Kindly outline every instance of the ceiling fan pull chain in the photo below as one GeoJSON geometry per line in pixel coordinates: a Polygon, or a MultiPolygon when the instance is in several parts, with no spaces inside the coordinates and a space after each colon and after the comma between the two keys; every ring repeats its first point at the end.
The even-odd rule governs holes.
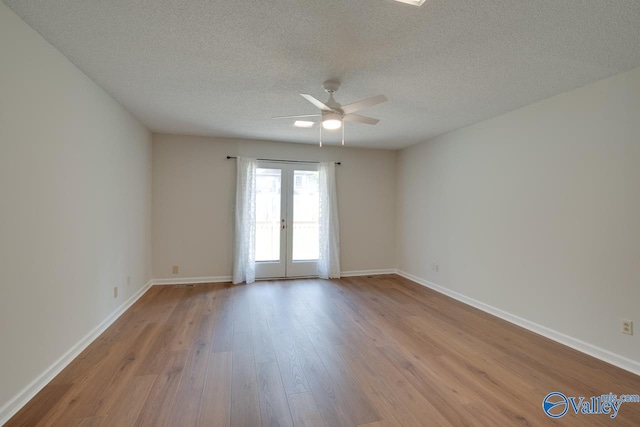
{"type": "Polygon", "coordinates": [[[319,147],[322,147],[322,123],[321,121],[319,128],[319,147]]]}
{"type": "Polygon", "coordinates": [[[345,124],[343,119],[342,126],[342,146],[344,146],[345,141],[344,137],[345,129],[345,124]]]}

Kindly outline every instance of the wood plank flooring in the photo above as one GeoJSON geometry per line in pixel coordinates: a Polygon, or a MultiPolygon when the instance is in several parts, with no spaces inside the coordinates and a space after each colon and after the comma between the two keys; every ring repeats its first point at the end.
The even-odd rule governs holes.
{"type": "Polygon", "coordinates": [[[624,403],[614,421],[606,415],[577,415],[572,412],[555,421],[542,411],[542,400],[548,392],[559,391],[569,396],[597,396],[611,392],[619,395],[640,393],[639,377],[503,321],[395,275],[327,280],[314,279],[260,282],[248,285],[213,284],[153,287],[32,400],[5,426],[135,426],[342,427],[564,425],[640,426],[640,403],[624,403]]]}

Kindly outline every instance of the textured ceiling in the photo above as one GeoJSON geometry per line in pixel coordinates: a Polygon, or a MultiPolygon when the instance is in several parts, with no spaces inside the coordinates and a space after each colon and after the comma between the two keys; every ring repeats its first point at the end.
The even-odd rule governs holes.
{"type": "MultiPolygon", "coordinates": [[[[348,146],[387,148],[404,147],[594,81],[640,66],[640,0],[429,0],[420,8],[388,0],[91,0],[3,0],[6,4],[154,132],[234,137],[317,143],[317,129],[295,129],[290,120],[271,120],[270,116],[316,113],[315,108],[297,94],[306,92],[326,101],[320,83],[331,77],[343,81],[335,100],[344,104],[382,93],[390,100],[361,113],[381,120],[377,126],[348,123],[345,131],[348,146]]],[[[327,141],[338,141],[340,132],[324,133],[327,141]]]]}

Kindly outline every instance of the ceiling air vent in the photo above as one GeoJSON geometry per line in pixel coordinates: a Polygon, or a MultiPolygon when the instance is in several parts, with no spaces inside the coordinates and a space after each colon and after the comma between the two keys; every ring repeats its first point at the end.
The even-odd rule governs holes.
{"type": "Polygon", "coordinates": [[[396,1],[412,5],[417,6],[421,6],[425,1],[426,0],[396,0],[396,1]]]}

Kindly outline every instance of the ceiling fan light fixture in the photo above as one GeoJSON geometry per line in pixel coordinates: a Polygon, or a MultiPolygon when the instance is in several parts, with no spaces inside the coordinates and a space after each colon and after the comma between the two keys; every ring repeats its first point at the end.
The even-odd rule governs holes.
{"type": "Polygon", "coordinates": [[[314,124],[314,122],[310,121],[298,120],[294,122],[294,126],[302,128],[309,128],[313,126],[314,124]]]}
{"type": "Polygon", "coordinates": [[[341,127],[341,121],[336,119],[331,119],[323,121],[323,127],[328,130],[333,130],[337,129],[341,127]]]}
{"type": "Polygon", "coordinates": [[[422,6],[423,3],[424,5],[425,0],[397,0],[395,1],[400,2],[416,6],[422,6]]]}
{"type": "Polygon", "coordinates": [[[322,125],[325,129],[329,130],[333,130],[338,129],[342,126],[342,122],[341,117],[339,114],[333,113],[329,113],[324,115],[322,121],[322,125]]]}

